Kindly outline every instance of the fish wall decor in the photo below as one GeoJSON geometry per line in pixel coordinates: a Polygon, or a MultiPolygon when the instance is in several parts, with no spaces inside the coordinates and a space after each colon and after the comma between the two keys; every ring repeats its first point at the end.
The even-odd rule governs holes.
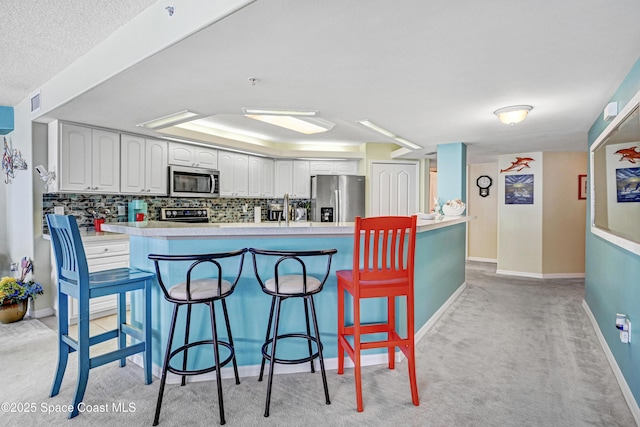
{"type": "Polygon", "coordinates": [[[501,173],[513,171],[518,172],[524,169],[525,168],[530,168],[529,163],[533,161],[535,161],[535,159],[528,157],[516,157],[516,160],[512,162],[510,166],[505,169],[501,169],[500,172],[501,173]]]}

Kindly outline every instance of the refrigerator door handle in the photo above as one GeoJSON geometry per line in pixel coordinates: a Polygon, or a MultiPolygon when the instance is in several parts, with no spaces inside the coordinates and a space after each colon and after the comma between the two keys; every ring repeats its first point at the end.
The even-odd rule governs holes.
{"type": "Polygon", "coordinates": [[[339,190],[335,190],[335,198],[336,202],[335,203],[336,211],[334,217],[334,221],[337,225],[340,221],[340,217],[339,219],[340,213],[340,192],[339,190]]]}

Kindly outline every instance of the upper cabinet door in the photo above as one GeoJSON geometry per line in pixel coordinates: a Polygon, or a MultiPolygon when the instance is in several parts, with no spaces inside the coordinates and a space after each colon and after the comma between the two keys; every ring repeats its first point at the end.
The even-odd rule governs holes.
{"type": "Polygon", "coordinates": [[[60,191],[73,191],[82,192],[91,191],[92,185],[92,176],[91,172],[92,156],[91,129],[84,127],[62,123],[61,129],[59,169],[60,191]]]}
{"type": "Polygon", "coordinates": [[[309,161],[295,160],[293,162],[292,187],[291,196],[297,198],[310,198],[310,176],[309,161]]]}
{"type": "Polygon", "coordinates": [[[274,196],[278,197],[282,197],[286,193],[292,193],[293,160],[276,160],[274,169],[275,173],[274,196]]]}
{"type": "Polygon", "coordinates": [[[330,160],[326,161],[310,161],[310,176],[319,175],[357,175],[358,169],[358,160],[344,160],[346,161],[338,160],[330,160]]]}
{"type": "Polygon", "coordinates": [[[127,193],[140,193],[145,191],[145,167],[146,163],[145,159],[146,143],[144,138],[125,134],[121,134],[121,191],[127,193]]]}
{"type": "Polygon", "coordinates": [[[196,146],[195,149],[195,166],[201,168],[218,169],[218,150],[213,149],[209,148],[196,146]]]}
{"type": "Polygon", "coordinates": [[[261,158],[261,173],[262,197],[274,197],[274,160],[269,158],[261,158]]]}
{"type": "Polygon", "coordinates": [[[248,177],[249,181],[248,192],[248,197],[272,197],[274,193],[274,163],[273,159],[251,156],[249,156],[249,166],[248,177]]]}
{"type": "Polygon", "coordinates": [[[358,160],[352,161],[348,161],[336,161],[334,167],[335,165],[335,173],[339,175],[358,175],[358,160]]]}
{"type": "Polygon", "coordinates": [[[234,171],[233,153],[229,152],[220,151],[219,154],[220,190],[220,196],[232,196],[234,187],[234,171]]]}
{"type": "Polygon", "coordinates": [[[92,190],[101,192],[116,193],[120,192],[120,133],[92,129],[92,190]]]}
{"type": "Polygon", "coordinates": [[[170,142],[168,148],[168,163],[172,165],[187,166],[194,166],[195,160],[195,151],[196,147],[192,145],[178,143],[174,142],[170,142]]]}
{"type": "Polygon", "coordinates": [[[147,139],[145,149],[145,186],[146,192],[150,194],[163,195],[167,194],[168,171],[167,156],[168,145],[166,141],[163,141],[147,139]]]}
{"type": "Polygon", "coordinates": [[[234,179],[234,186],[233,190],[234,196],[241,197],[246,197],[248,194],[248,164],[249,156],[245,154],[240,154],[234,153],[233,157],[234,179]]]}

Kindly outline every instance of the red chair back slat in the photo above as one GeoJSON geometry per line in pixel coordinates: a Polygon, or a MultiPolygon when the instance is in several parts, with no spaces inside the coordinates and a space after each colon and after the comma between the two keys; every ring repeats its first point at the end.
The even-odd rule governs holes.
{"type": "Polygon", "coordinates": [[[354,262],[353,271],[358,272],[353,279],[357,282],[362,281],[400,279],[409,279],[413,277],[416,229],[417,217],[383,216],[385,217],[356,218],[354,246],[354,262]]]}

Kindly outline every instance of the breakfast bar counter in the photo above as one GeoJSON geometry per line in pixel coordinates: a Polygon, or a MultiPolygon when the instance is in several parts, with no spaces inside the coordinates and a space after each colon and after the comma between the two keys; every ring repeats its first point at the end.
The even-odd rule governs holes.
{"type": "MultiPolygon", "coordinates": [[[[130,235],[130,267],[154,272],[154,265],[148,258],[148,254],[198,254],[231,251],[247,247],[278,250],[295,250],[338,249],[331,266],[331,273],[322,292],[314,296],[326,365],[329,370],[337,366],[337,287],[335,270],[353,268],[353,223],[336,224],[305,222],[285,224],[269,223],[197,224],[150,221],[123,223],[108,223],[101,225],[104,231],[130,235]]],[[[416,243],[415,282],[415,332],[417,340],[425,333],[434,315],[464,288],[466,223],[471,217],[447,217],[438,221],[433,220],[419,221],[416,243]]],[[[255,278],[251,257],[246,256],[241,278],[233,294],[226,299],[241,377],[258,375],[271,300],[269,296],[263,293],[255,278]]],[[[159,375],[167,339],[173,305],[165,301],[157,281],[152,291],[152,317],[154,374],[159,375]]],[[[300,332],[305,327],[298,322],[304,316],[302,304],[287,300],[284,304],[280,331],[300,332]]],[[[211,338],[211,329],[207,306],[193,307],[190,340],[211,338]]],[[[362,302],[363,322],[376,321],[386,316],[386,302],[383,298],[362,302]]],[[[173,265],[161,271],[164,280],[173,285],[185,281],[184,270],[173,265]]],[[[363,364],[386,363],[386,350],[378,349],[363,353],[363,364]]],[[[193,366],[205,366],[212,364],[211,351],[193,350],[193,366]]],[[[140,297],[134,294],[131,298],[131,318],[135,325],[141,311],[140,297]]],[[[307,346],[293,344],[278,346],[278,351],[303,355],[307,346]]],[[[321,277],[327,266],[321,261],[306,265],[310,274],[321,277]]],[[[398,306],[397,321],[401,331],[406,329],[403,300],[398,306]]],[[[309,367],[304,365],[278,366],[278,373],[288,370],[305,370],[309,367]]],[[[268,277],[273,276],[273,266],[259,266],[260,273],[268,277]]],[[[179,331],[184,328],[177,326],[175,343],[185,342],[179,331]]],[[[220,329],[221,338],[225,337],[224,327],[220,329]]],[[[215,378],[213,372],[202,377],[215,378]]],[[[182,311],[179,326],[186,316],[182,311]]],[[[192,365],[192,351],[188,357],[192,365]]],[[[352,314],[347,312],[347,321],[352,314]]],[[[229,275],[236,273],[230,269],[229,275]]]]}

